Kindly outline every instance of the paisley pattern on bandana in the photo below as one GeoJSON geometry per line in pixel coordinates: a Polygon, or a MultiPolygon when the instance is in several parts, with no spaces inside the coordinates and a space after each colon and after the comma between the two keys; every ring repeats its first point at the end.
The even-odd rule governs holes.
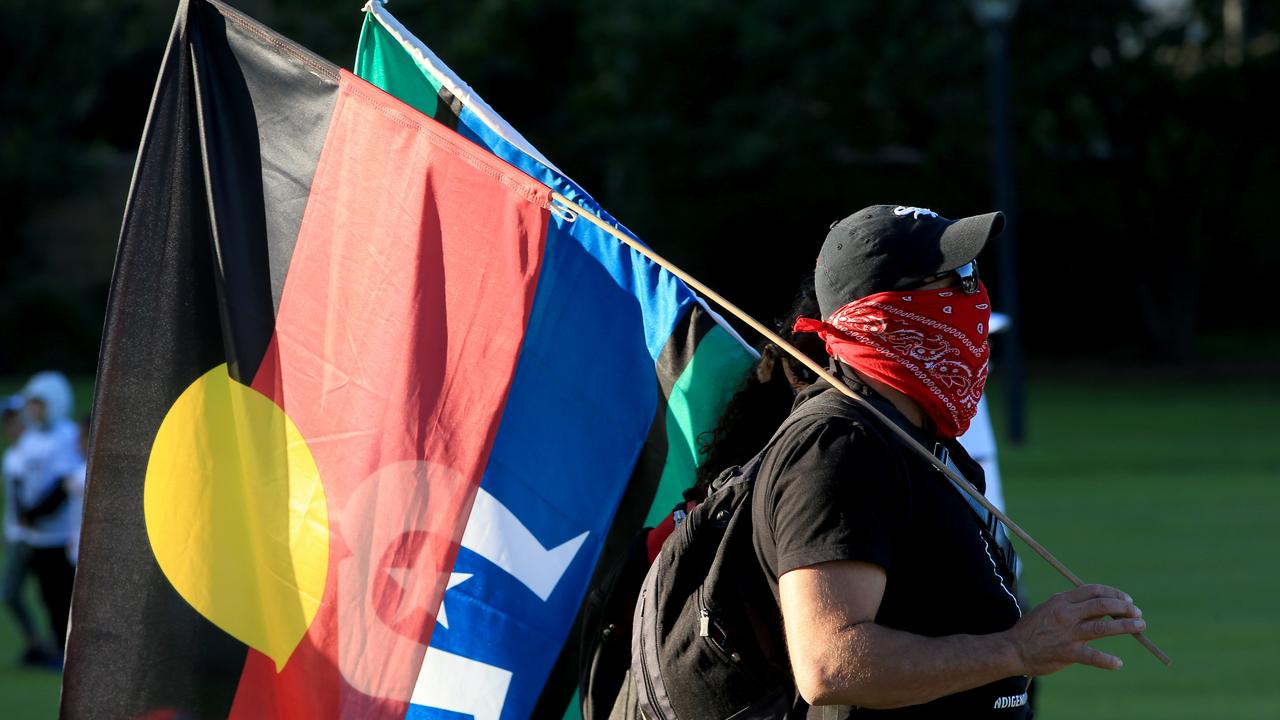
{"type": "Polygon", "coordinates": [[[826,343],[828,353],[867,376],[907,395],[921,406],[937,426],[940,436],[953,438],[965,433],[975,413],[987,379],[990,350],[986,335],[990,321],[990,302],[985,286],[980,284],[978,293],[966,295],[955,289],[878,293],[856,300],[836,310],[826,322],[804,318],[796,321],[795,331],[817,333],[826,343]]]}

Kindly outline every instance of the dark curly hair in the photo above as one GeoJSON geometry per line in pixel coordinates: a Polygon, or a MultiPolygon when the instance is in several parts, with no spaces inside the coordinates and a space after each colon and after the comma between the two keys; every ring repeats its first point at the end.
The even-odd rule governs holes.
{"type": "MultiPolygon", "coordinates": [[[[766,341],[760,348],[760,357],[750,368],[738,389],[727,404],[714,429],[698,436],[703,457],[696,474],[696,486],[705,487],[726,468],[744,463],[760,450],[790,412],[796,393],[816,381],[814,373],[775,344],[766,341]]],[[[779,335],[821,365],[825,365],[828,359],[823,342],[813,333],[793,333],[792,327],[797,319],[803,317],[818,317],[820,313],[814,289],[814,279],[811,273],[799,286],[788,315],[777,322],[776,329],[779,335]]]]}

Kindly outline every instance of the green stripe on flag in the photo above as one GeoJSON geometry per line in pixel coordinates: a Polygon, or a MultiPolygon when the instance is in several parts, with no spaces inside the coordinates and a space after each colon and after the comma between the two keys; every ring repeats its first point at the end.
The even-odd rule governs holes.
{"type": "Polygon", "coordinates": [[[355,65],[355,74],[434,119],[439,106],[441,82],[404,50],[399,40],[377,22],[371,13],[366,15],[359,40],[355,65]]]}
{"type": "Polygon", "coordinates": [[[680,499],[682,492],[692,484],[697,466],[702,459],[699,436],[714,428],[728,400],[737,388],[753,359],[739,340],[717,323],[699,342],[693,356],[675,383],[667,403],[666,425],[668,452],[653,503],[644,522],[645,526],[656,526],[680,499]]]}

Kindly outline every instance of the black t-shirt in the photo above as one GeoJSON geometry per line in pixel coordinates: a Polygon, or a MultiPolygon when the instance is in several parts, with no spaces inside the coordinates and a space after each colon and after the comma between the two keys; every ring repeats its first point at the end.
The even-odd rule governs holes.
{"type": "MultiPolygon", "coordinates": [[[[926,636],[992,633],[1010,629],[1022,614],[1012,585],[960,491],[929,463],[909,451],[874,418],[850,402],[852,417],[830,416],[803,420],[784,431],[764,458],[753,493],[752,519],[755,545],[776,599],[778,578],[787,571],[828,561],[855,560],[876,564],[886,570],[887,584],[875,621],[882,626],[926,636]]],[[[836,717],[953,718],[993,718],[1027,720],[1032,716],[1026,704],[1027,677],[1014,677],[920,705],[892,710],[841,708],[836,717]]],[[[980,490],[986,490],[981,468],[956,441],[943,441],[960,472],[980,490]]],[[[809,709],[799,697],[791,718],[830,718],[823,708],[809,709]]],[[[822,381],[797,397],[797,405],[821,392],[837,392],[822,381]]],[[[870,389],[850,383],[859,392],[871,395],[870,389]]]]}

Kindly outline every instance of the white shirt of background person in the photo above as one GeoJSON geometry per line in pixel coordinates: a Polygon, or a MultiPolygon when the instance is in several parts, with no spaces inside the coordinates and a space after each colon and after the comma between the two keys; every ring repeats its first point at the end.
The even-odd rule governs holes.
{"type": "MultiPolygon", "coordinates": [[[[971,457],[981,465],[984,471],[986,486],[985,495],[992,504],[1004,513],[1006,509],[997,457],[996,439],[990,415],[986,394],[979,401],[976,413],[967,432],[958,439],[971,457]]],[[[1005,314],[993,312],[990,321],[990,334],[994,336],[1009,326],[1009,317],[1005,314]]]]}

